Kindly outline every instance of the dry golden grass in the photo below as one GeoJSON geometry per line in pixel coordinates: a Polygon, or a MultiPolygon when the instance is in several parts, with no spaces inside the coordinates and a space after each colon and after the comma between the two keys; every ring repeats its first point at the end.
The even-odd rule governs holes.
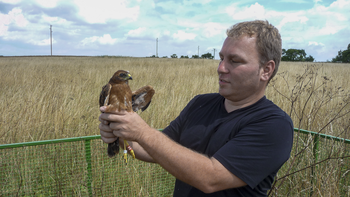
{"type": "MultiPolygon", "coordinates": [[[[140,114],[153,128],[164,128],[174,119],[193,96],[204,93],[217,92],[218,88],[216,69],[219,61],[215,60],[132,58],[97,57],[4,57],[0,59],[0,139],[1,144],[91,135],[99,135],[98,123],[99,110],[98,100],[101,87],[106,83],[116,70],[122,69],[131,71],[133,79],[129,84],[133,90],[145,85],[152,85],[156,91],[155,95],[149,108],[140,114]]],[[[295,127],[342,137],[349,138],[350,103],[349,96],[350,89],[348,74],[350,70],[350,64],[312,63],[302,63],[282,62],[278,74],[268,87],[266,95],[292,117],[295,127]]],[[[350,189],[345,186],[350,182],[343,179],[350,179],[349,158],[349,146],[325,141],[321,149],[322,153],[319,160],[326,159],[325,165],[317,165],[317,169],[314,168],[312,137],[297,134],[295,138],[296,143],[291,158],[279,173],[279,177],[297,171],[306,167],[306,169],[278,181],[273,195],[285,194],[302,196],[307,194],[322,195],[346,194],[350,189]],[[311,174],[318,177],[316,181],[310,178],[311,174]],[[311,170],[318,170],[322,172],[316,175],[311,170]],[[325,184],[330,181],[335,184],[325,184]]]]}
{"type": "Polygon", "coordinates": [[[164,128],[171,120],[175,118],[190,99],[196,94],[216,91],[217,78],[215,73],[216,61],[196,60],[178,60],[135,58],[65,57],[25,57],[21,58],[0,58],[1,77],[0,84],[0,108],[2,112],[0,119],[0,144],[80,136],[99,134],[98,125],[99,108],[97,104],[102,85],[106,84],[115,71],[119,69],[130,70],[134,80],[129,83],[133,90],[148,84],[153,86],[156,92],[151,105],[141,116],[152,126],[156,128],[164,128]]]}

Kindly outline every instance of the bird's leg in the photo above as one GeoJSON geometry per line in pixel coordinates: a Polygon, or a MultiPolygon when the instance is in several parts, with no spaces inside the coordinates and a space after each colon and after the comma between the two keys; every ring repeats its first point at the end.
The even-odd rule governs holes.
{"type": "Polygon", "coordinates": [[[127,166],[127,156],[126,143],[127,143],[125,139],[124,142],[124,149],[123,153],[124,157],[124,160],[127,166]]]}
{"type": "Polygon", "coordinates": [[[131,146],[129,145],[127,141],[125,141],[125,142],[127,146],[126,147],[127,151],[129,151],[133,158],[134,159],[135,159],[135,155],[133,150],[131,146]]]}

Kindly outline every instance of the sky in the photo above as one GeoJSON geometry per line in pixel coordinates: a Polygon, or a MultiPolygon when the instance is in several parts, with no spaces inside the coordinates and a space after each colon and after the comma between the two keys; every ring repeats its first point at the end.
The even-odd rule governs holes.
{"type": "Polygon", "coordinates": [[[137,0],[0,0],[0,55],[7,56],[36,55],[51,55],[50,34],[50,25],[52,25],[52,55],[122,56],[143,57],[156,55],[156,47],[158,42],[158,57],[169,56],[173,54],[188,56],[215,52],[215,59],[219,59],[218,54],[226,37],[226,30],[237,22],[256,20],[267,20],[279,29],[282,39],[282,49],[304,49],[307,55],[313,56],[317,62],[331,60],[337,55],[339,50],[345,50],[350,42],[350,0],[268,0],[262,1],[240,0],[137,0]]]}

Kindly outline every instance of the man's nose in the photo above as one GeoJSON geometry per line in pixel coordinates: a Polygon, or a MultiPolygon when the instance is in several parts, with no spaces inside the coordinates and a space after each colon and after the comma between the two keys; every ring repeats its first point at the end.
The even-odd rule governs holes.
{"type": "Polygon", "coordinates": [[[221,61],[220,62],[218,66],[217,71],[219,73],[227,73],[228,71],[226,67],[226,64],[224,60],[223,60],[221,61]]]}

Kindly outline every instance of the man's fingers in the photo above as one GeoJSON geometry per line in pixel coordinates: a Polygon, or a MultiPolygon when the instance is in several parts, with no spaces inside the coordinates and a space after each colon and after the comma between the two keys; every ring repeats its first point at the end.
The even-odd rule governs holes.
{"type": "Polygon", "coordinates": [[[118,112],[114,113],[101,113],[99,117],[99,121],[105,124],[111,122],[120,122],[123,117],[125,114],[125,112],[118,112]],[[107,121],[108,122],[103,122],[103,121],[107,121]]]}
{"type": "Polygon", "coordinates": [[[101,118],[101,117],[100,115],[99,120],[100,122],[105,125],[109,125],[110,123],[110,122],[101,118]]]}
{"type": "Polygon", "coordinates": [[[99,124],[99,129],[105,132],[106,132],[112,133],[113,132],[111,128],[109,127],[110,126],[102,123],[99,124]]]}
{"type": "Polygon", "coordinates": [[[105,138],[117,138],[113,133],[107,132],[101,130],[100,132],[101,136],[103,136],[105,138]]]}
{"type": "Polygon", "coordinates": [[[100,110],[103,114],[106,110],[107,106],[101,106],[100,109],[100,110]]]}
{"type": "Polygon", "coordinates": [[[111,143],[117,140],[118,138],[117,137],[113,138],[109,138],[103,137],[101,134],[101,140],[102,138],[103,142],[107,143],[111,143]]]}

